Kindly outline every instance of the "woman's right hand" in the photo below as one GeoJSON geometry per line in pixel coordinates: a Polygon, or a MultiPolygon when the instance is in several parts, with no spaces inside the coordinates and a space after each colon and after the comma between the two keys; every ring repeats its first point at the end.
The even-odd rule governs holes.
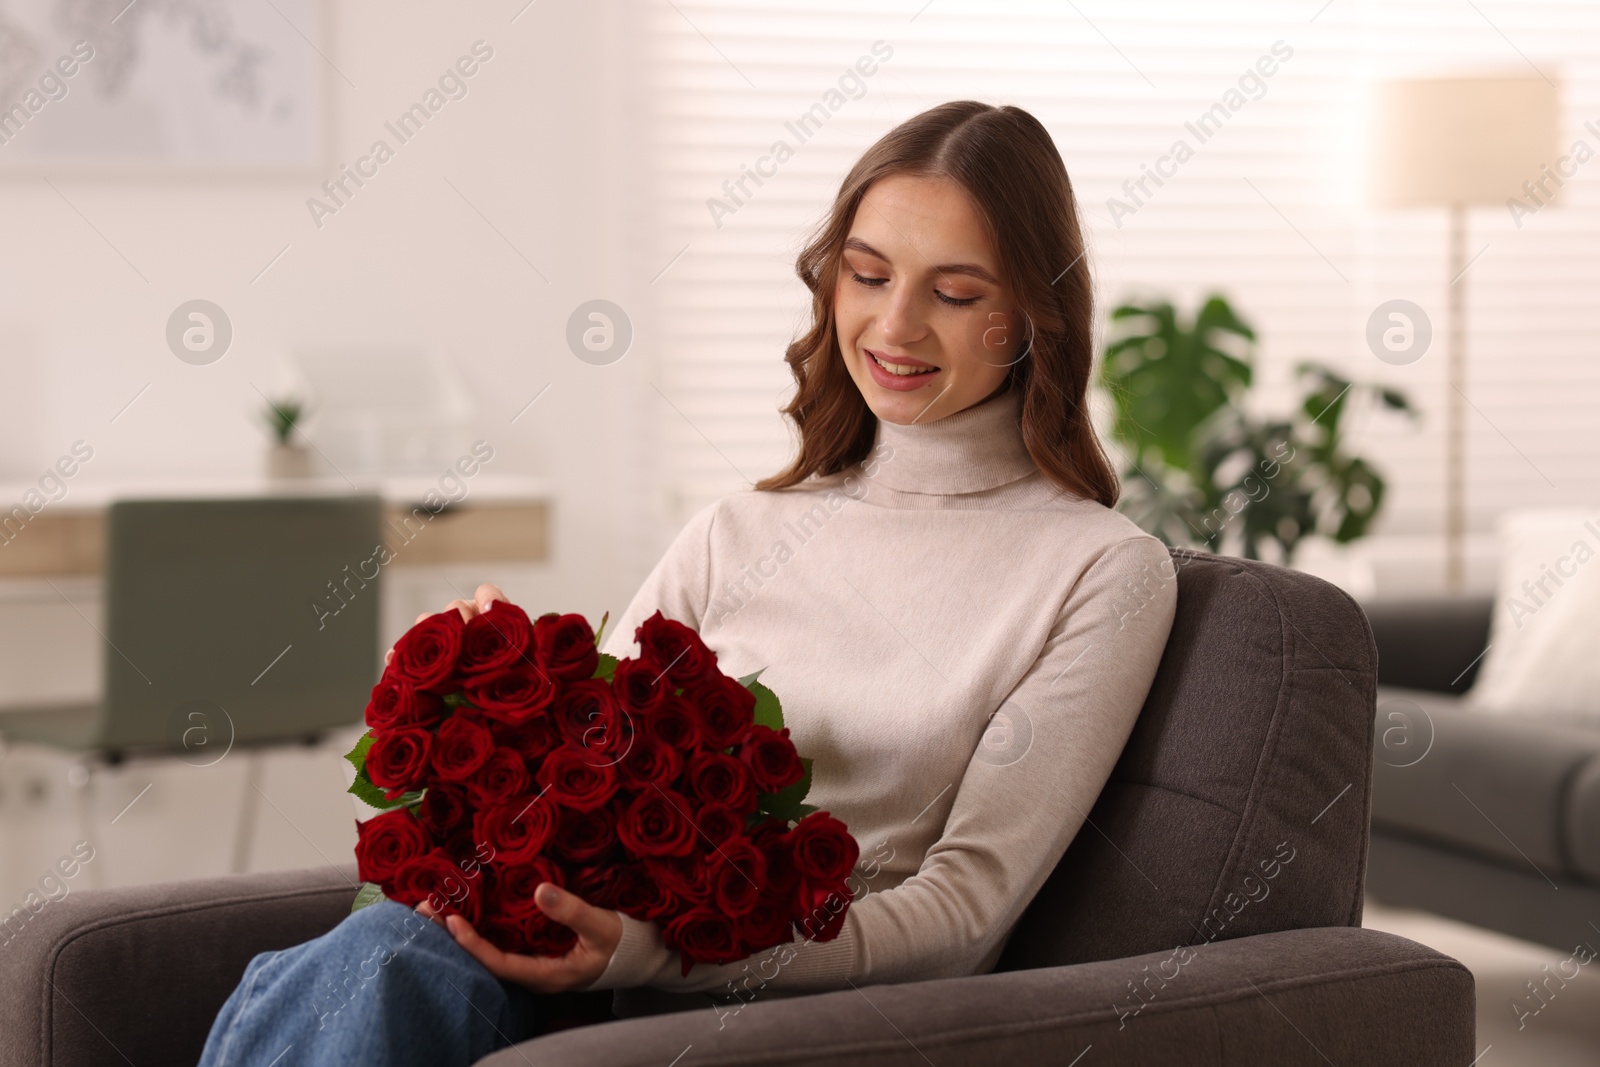
{"type": "MultiPolygon", "coordinates": [[[[493,601],[509,602],[503,591],[493,584],[484,583],[476,589],[473,601],[454,599],[441,610],[446,611],[453,609],[459,610],[465,622],[477,615],[489,611],[493,601]]],[[[394,656],[394,648],[392,647],[385,652],[384,663],[387,668],[394,656]]],[[[421,613],[414,621],[413,625],[420,622],[433,613],[421,613]]]]}

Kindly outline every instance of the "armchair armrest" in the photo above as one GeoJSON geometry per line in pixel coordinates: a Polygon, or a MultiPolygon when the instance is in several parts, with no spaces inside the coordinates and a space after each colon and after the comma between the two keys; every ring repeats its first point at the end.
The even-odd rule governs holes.
{"type": "Polygon", "coordinates": [[[851,1064],[863,1067],[1069,1064],[1093,1046],[1088,1065],[1357,1063],[1460,1067],[1474,1059],[1475,1001],[1473,977],[1459,962],[1403,938],[1377,931],[1339,927],[1279,932],[1196,946],[1189,957],[1171,951],[1111,961],[792,996],[629,1019],[547,1035],[479,1061],[481,1067],[525,1067],[528,1062],[573,1065],[794,1065],[851,1064]]]}
{"type": "Polygon", "coordinates": [[[8,918],[0,940],[0,1067],[75,1067],[126,1062],[148,1065],[192,1065],[197,1061],[214,1018],[254,955],[310,940],[335,926],[349,911],[357,886],[354,866],[247,875],[74,893],[30,915],[25,909],[8,918]]]}

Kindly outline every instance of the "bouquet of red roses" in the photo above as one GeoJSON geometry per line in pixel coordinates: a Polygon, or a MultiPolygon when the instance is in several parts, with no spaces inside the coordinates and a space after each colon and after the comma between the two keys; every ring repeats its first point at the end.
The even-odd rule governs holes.
{"type": "Polygon", "coordinates": [[[574,945],[576,933],[544,915],[532,898],[540,882],[553,881],[590,903],[659,924],[665,944],[679,952],[685,976],[695,962],[727,963],[793,939],[792,922],[810,939],[828,941],[838,935],[851,895],[845,884],[860,854],[844,823],[802,802],[810,786],[810,760],[799,756],[784,727],[779,699],[757,677],[729,678],[693,629],[655,613],[635,631],[641,655],[619,660],[598,652],[598,637],[580,614],[547,614],[533,620],[518,606],[500,601],[468,622],[454,609],[428,616],[401,637],[365,711],[368,730],[348,756],[357,771],[350,792],[383,813],[359,823],[356,856],[363,886],[356,908],[383,897],[462,916],[505,952],[561,956],[574,945]]]}

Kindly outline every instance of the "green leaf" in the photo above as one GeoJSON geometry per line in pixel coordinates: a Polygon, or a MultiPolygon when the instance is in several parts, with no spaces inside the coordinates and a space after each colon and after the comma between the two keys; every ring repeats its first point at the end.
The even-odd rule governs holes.
{"type": "Polygon", "coordinates": [[[595,673],[592,677],[596,679],[603,679],[609,681],[613,678],[614,672],[618,661],[616,657],[601,652],[595,673]]]}
{"type": "Polygon", "coordinates": [[[812,777],[812,760],[807,757],[801,757],[804,773],[801,779],[791,786],[772,794],[763,793],[758,795],[758,809],[764,813],[790,822],[796,821],[809,811],[818,810],[802,803],[810,788],[812,777]]]}
{"type": "Polygon", "coordinates": [[[371,747],[374,740],[374,734],[369,730],[361,736],[353,748],[345,757],[355,768],[358,776],[363,774],[367,754],[371,747]]]}
{"type": "Polygon", "coordinates": [[[364,882],[355,897],[351,909],[351,914],[365,907],[387,899],[378,885],[370,882],[364,882]]]}
{"type": "Polygon", "coordinates": [[[1221,296],[1212,295],[1189,322],[1182,321],[1172,303],[1158,300],[1147,305],[1125,304],[1110,312],[1118,334],[1105,348],[1099,379],[1110,395],[1113,412],[1112,433],[1134,461],[1149,465],[1149,453],[1155,451],[1166,466],[1188,471],[1195,463],[1193,448],[1195,432],[1214,412],[1238,399],[1253,381],[1250,360],[1255,333],[1221,296]]]}
{"type": "Polygon", "coordinates": [[[780,732],[784,727],[784,720],[780,701],[776,694],[757,680],[765,668],[739,679],[740,683],[756,695],[756,704],[754,710],[754,722],[780,732]]]}
{"type": "Polygon", "coordinates": [[[374,785],[367,776],[364,767],[358,773],[347,791],[369,806],[381,810],[395,806],[395,802],[388,799],[385,791],[374,785]]]}
{"type": "Polygon", "coordinates": [[[412,806],[420,803],[427,790],[416,790],[407,792],[392,800],[388,798],[386,790],[375,785],[368,776],[363,766],[347,791],[369,806],[384,812],[412,806]]]}

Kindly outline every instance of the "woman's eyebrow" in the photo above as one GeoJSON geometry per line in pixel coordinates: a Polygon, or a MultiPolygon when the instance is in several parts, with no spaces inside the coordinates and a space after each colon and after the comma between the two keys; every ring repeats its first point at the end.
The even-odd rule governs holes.
{"type": "MultiPolygon", "coordinates": [[[[989,271],[980,265],[967,263],[956,263],[932,267],[935,274],[962,274],[971,276],[995,285],[999,284],[998,279],[989,271]]],[[[859,237],[849,237],[844,243],[843,248],[860,252],[890,263],[889,258],[859,237]]]]}

